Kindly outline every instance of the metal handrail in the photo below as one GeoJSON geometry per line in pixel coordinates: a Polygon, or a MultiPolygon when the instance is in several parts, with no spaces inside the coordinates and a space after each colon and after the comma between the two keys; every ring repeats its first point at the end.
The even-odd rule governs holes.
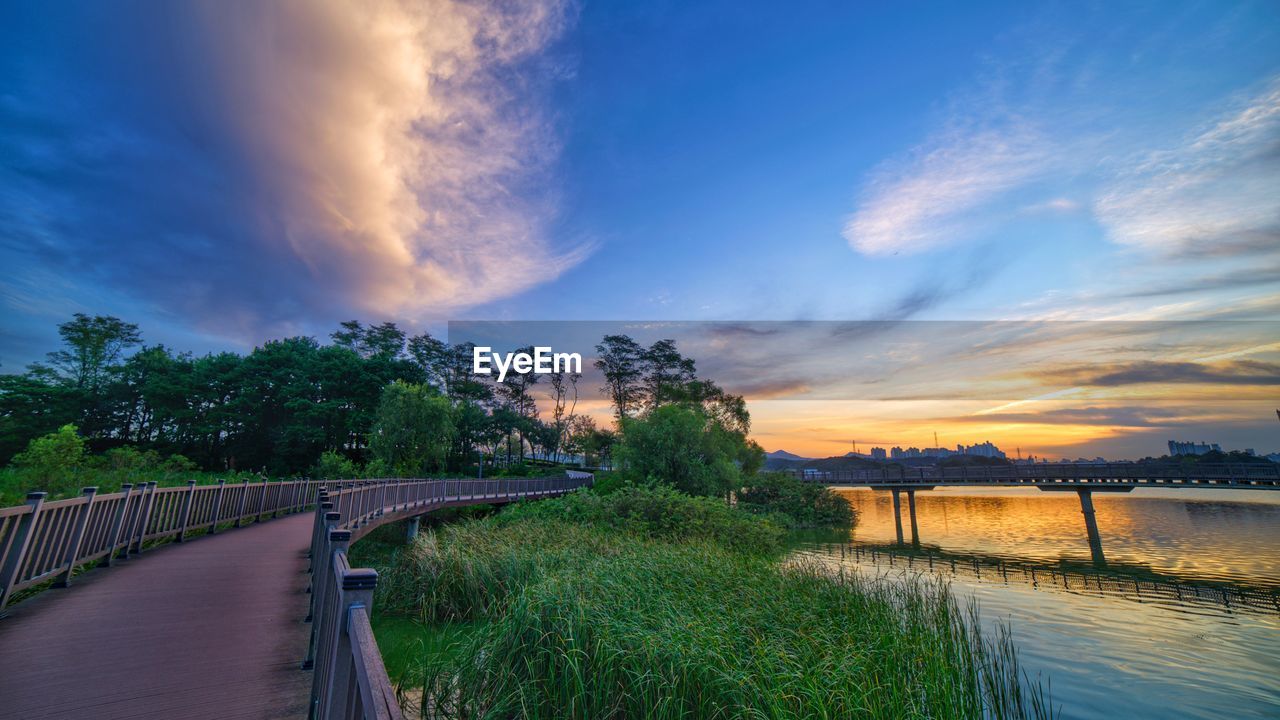
{"type": "Polygon", "coordinates": [[[402,715],[368,620],[378,576],[374,569],[352,568],[348,560],[349,545],[383,524],[413,518],[444,507],[508,502],[559,495],[591,484],[593,477],[587,473],[572,473],[561,477],[427,480],[382,479],[332,483],[317,490],[310,556],[310,606],[307,621],[311,623],[311,635],[303,668],[313,670],[310,717],[314,720],[402,720],[402,715]]]}
{"type": "Polygon", "coordinates": [[[193,479],[184,487],[159,488],[155,482],[122,485],[121,492],[99,495],[96,487],[84,487],[80,497],[47,502],[45,492],[30,492],[23,505],[0,508],[0,612],[7,606],[15,593],[52,580],[59,588],[68,586],[77,568],[101,560],[109,566],[117,560],[142,553],[148,543],[167,541],[183,542],[191,531],[206,529],[216,534],[223,525],[238,527],[250,520],[257,522],[307,509],[322,481],[312,480],[225,484],[197,486],[193,479]]]}

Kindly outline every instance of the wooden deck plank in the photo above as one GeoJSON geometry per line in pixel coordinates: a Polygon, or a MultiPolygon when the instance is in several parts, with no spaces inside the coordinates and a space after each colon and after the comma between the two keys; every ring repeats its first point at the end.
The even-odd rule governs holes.
{"type": "Polygon", "coordinates": [[[108,718],[305,718],[311,674],[300,669],[308,638],[305,557],[314,516],[301,514],[153,550],[110,568],[80,575],[69,590],[50,590],[11,608],[11,616],[0,621],[0,719],[108,718]]]}

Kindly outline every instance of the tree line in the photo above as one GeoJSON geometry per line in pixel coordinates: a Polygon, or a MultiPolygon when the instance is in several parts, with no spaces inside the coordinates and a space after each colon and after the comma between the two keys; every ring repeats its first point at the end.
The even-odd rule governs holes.
{"type": "Polygon", "coordinates": [[[457,471],[475,463],[482,452],[511,464],[534,454],[547,459],[580,453],[593,463],[608,463],[620,431],[633,427],[635,440],[618,458],[635,473],[681,479],[712,493],[727,488],[742,467],[758,467],[759,448],[746,438],[750,423],[744,400],[697,376],[694,360],[681,356],[673,340],[661,340],[647,347],[624,335],[607,335],[596,348],[606,394],[614,406],[615,428],[602,427],[576,409],[583,390],[579,373],[538,374],[511,372],[502,384],[471,372],[472,344],[451,345],[426,333],[411,336],[391,322],[373,325],[346,321],[323,343],[305,335],[270,341],[245,354],[222,352],[198,356],[144,343],[139,327],[115,317],[78,314],[57,328],[63,346],[20,374],[0,375],[0,464],[6,464],[36,439],[73,424],[89,450],[99,453],[125,447],[166,456],[182,456],[207,471],[257,471],[276,476],[309,473],[321,463],[348,463],[396,474],[457,471]],[[647,442],[655,453],[637,450],[647,442]]]}

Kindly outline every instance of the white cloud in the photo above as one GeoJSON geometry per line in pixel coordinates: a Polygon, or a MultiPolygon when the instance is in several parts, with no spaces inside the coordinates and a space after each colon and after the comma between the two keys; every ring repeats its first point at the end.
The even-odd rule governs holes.
{"type": "Polygon", "coordinates": [[[353,3],[210,3],[202,13],[222,100],[226,103],[237,141],[254,162],[266,243],[299,259],[313,278],[355,308],[391,316],[452,309],[510,295],[556,277],[586,256],[587,248],[555,249],[544,235],[555,202],[543,189],[547,166],[558,150],[554,130],[539,109],[537,93],[514,67],[543,51],[564,30],[569,14],[557,0],[537,0],[508,4],[438,0],[416,3],[384,0],[353,3]]]}
{"type": "Polygon", "coordinates": [[[917,252],[964,240],[981,225],[975,212],[1043,173],[1051,157],[1046,140],[1026,122],[1008,121],[995,126],[946,132],[915,150],[905,162],[889,162],[877,169],[861,194],[856,212],[848,220],[842,233],[853,249],[871,256],[917,252]]]}
{"type": "Polygon", "coordinates": [[[1106,187],[1095,204],[1095,212],[1111,238],[1118,243],[1163,253],[1230,254],[1233,250],[1262,249],[1280,244],[1280,79],[1275,79],[1261,92],[1226,112],[1177,147],[1144,153],[1106,187]]]}

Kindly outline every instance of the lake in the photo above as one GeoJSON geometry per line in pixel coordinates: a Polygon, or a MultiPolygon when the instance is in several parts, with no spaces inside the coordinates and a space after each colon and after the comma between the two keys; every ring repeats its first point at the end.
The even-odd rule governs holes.
{"type": "Polygon", "coordinates": [[[1008,623],[1028,674],[1048,676],[1053,697],[1064,718],[1280,718],[1280,492],[1140,489],[1128,494],[1093,494],[1106,562],[1102,567],[1092,560],[1076,493],[1048,493],[1019,489],[943,489],[917,493],[918,545],[912,546],[905,493],[901,506],[907,547],[896,546],[891,494],[862,489],[837,488],[859,511],[859,524],[847,537],[821,533],[797,536],[795,554],[892,581],[908,576],[942,577],[958,597],[978,603],[984,624],[1008,623]]]}

